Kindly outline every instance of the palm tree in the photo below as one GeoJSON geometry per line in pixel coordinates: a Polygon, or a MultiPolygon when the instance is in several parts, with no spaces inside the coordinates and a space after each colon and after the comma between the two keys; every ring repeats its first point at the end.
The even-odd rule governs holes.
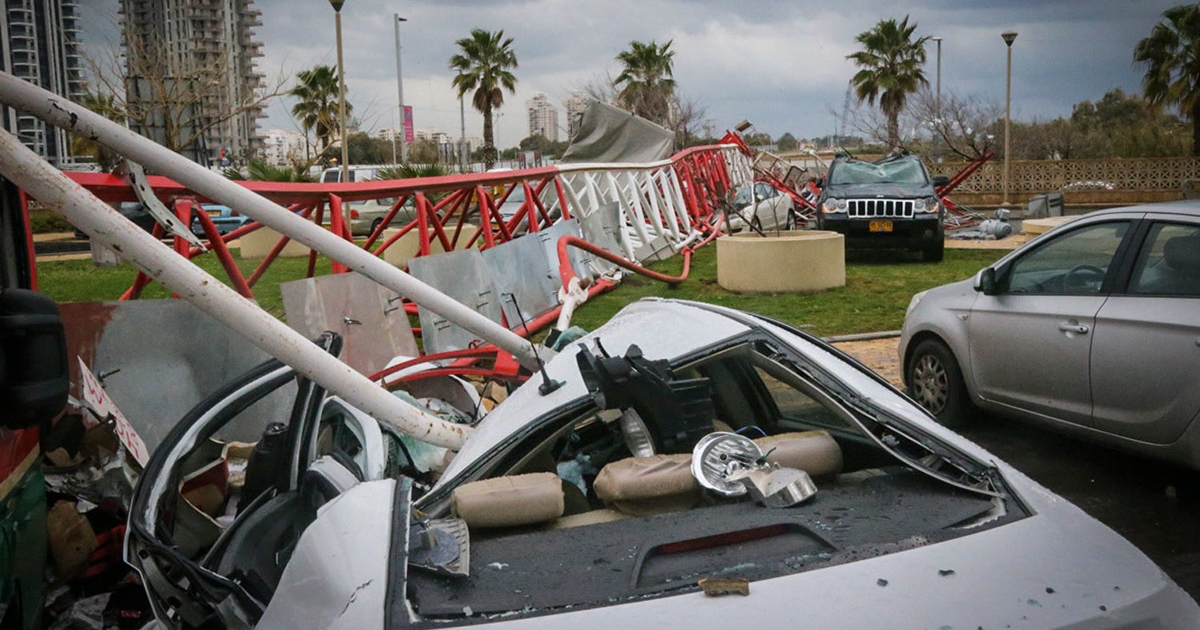
{"type": "Polygon", "coordinates": [[[253,159],[247,166],[247,179],[254,181],[285,182],[312,182],[316,179],[308,173],[307,164],[294,164],[286,166],[279,166],[273,165],[262,159],[253,159]]]}
{"type": "Polygon", "coordinates": [[[1176,105],[1184,117],[1191,118],[1193,125],[1192,155],[1200,155],[1200,5],[1186,5],[1167,9],[1163,14],[1163,20],[1154,26],[1149,36],[1138,43],[1134,51],[1134,61],[1147,67],[1142,86],[1145,96],[1150,103],[1176,105]]]}
{"type": "Polygon", "coordinates": [[[496,157],[493,135],[493,110],[504,103],[503,89],[515,94],[515,84],[517,80],[511,71],[519,66],[511,46],[514,38],[505,38],[503,30],[492,32],[481,29],[472,29],[470,37],[459,39],[456,43],[461,51],[450,58],[450,69],[458,72],[452,83],[461,98],[473,89],[472,106],[483,114],[483,155],[486,167],[490,169],[494,165],[496,157]]]}
{"type": "Polygon", "coordinates": [[[381,181],[443,176],[449,175],[450,171],[445,167],[436,163],[417,165],[410,163],[385,167],[378,170],[375,178],[381,181]]]}
{"type": "Polygon", "coordinates": [[[660,46],[653,41],[646,43],[634,40],[630,42],[630,48],[619,53],[615,58],[625,66],[613,82],[620,88],[617,97],[620,104],[631,112],[650,120],[664,125],[668,123],[671,98],[674,94],[673,65],[674,51],[670,50],[672,40],[660,46]]]}
{"type": "MultiPolygon", "coordinates": [[[[337,70],[331,66],[317,66],[311,69],[302,71],[297,74],[298,84],[291,90],[291,95],[300,100],[291,109],[293,116],[297,117],[305,131],[315,134],[317,141],[318,157],[328,150],[341,135],[339,120],[339,85],[337,70]]],[[[352,105],[347,101],[346,108],[347,117],[352,113],[352,105]]]]}
{"type": "Polygon", "coordinates": [[[899,129],[898,118],[905,106],[908,95],[915,93],[923,85],[928,84],[923,71],[923,65],[926,59],[924,45],[929,37],[911,38],[918,24],[909,24],[909,16],[898,22],[894,19],[880,21],[873,29],[861,33],[856,39],[863,46],[863,50],[847,56],[861,68],[851,80],[859,102],[867,101],[872,106],[878,98],[880,108],[887,118],[887,141],[890,148],[896,148],[899,144],[899,129]]]}

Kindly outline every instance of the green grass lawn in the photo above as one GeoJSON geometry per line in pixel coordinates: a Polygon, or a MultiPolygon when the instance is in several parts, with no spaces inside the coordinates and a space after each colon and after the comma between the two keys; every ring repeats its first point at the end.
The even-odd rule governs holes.
{"type": "MultiPolygon", "coordinates": [[[[638,276],[625,279],[618,289],[590,300],[577,311],[571,322],[590,330],[602,324],[625,305],[640,298],[650,296],[691,300],[731,307],[759,314],[807,329],[818,336],[828,336],[900,329],[907,306],[913,293],[972,276],[981,268],[997,260],[1007,252],[991,250],[946,250],[945,260],[938,264],[918,262],[919,257],[911,254],[888,252],[850,254],[846,264],[847,287],[811,294],[743,294],[726,291],[717,285],[716,246],[708,246],[694,255],[689,280],[675,288],[638,276]]],[[[682,269],[682,256],[650,266],[657,271],[676,276],[682,269]]],[[[779,269],[778,273],[804,273],[802,269],[779,269]]]]}
{"type": "MultiPolygon", "coordinates": [[[[936,264],[918,262],[912,255],[887,252],[874,257],[853,253],[847,263],[847,287],[814,294],[738,294],[721,289],[716,282],[716,246],[708,246],[695,254],[690,279],[676,289],[638,276],[627,277],[616,290],[592,299],[577,311],[572,322],[589,330],[600,326],[625,305],[642,297],[653,296],[701,301],[746,310],[796,325],[822,336],[899,329],[911,296],[919,291],[972,276],[976,271],[998,259],[1005,252],[988,250],[947,250],[944,262],[936,264]]],[[[116,300],[131,284],[136,273],[127,263],[110,269],[96,269],[90,260],[42,262],[38,269],[41,291],[60,303],[116,300]]],[[[278,317],[284,316],[279,284],[304,277],[308,258],[279,258],[253,289],[261,306],[278,317]]],[[[209,254],[196,260],[201,267],[223,281],[228,281],[216,258],[209,254]]],[[[676,276],[682,269],[682,257],[652,265],[652,269],[676,276]]],[[[147,288],[143,298],[167,298],[170,294],[156,283],[147,288]]],[[[239,267],[248,278],[261,259],[237,259],[239,267]]],[[[332,270],[329,258],[318,258],[317,274],[328,274],[332,270]]],[[[800,270],[780,269],[778,273],[804,273],[800,270]]]]}
{"type": "MultiPolygon", "coordinates": [[[[117,300],[132,284],[137,270],[125,263],[112,268],[97,269],[90,260],[81,260],[43,262],[38,264],[39,290],[58,302],[84,302],[117,300]]],[[[297,258],[278,258],[252,289],[261,307],[281,319],[284,311],[279,285],[284,282],[304,278],[307,267],[307,257],[297,258]]],[[[209,252],[194,261],[206,271],[227,284],[229,279],[215,256],[209,252]]],[[[245,277],[249,278],[262,259],[244,259],[236,257],[238,249],[233,249],[235,260],[245,277]]],[[[142,299],[169,298],[171,294],[156,282],[147,287],[142,299]]],[[[332,273],[331,261],[325,257],[318,257],[316,271],[320,275],[332,273]]]]}

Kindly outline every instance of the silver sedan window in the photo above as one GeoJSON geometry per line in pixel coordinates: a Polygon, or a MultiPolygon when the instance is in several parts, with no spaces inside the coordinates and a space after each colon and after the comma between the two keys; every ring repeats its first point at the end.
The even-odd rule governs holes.
{"type": "Polygon", "coordinates": [[[1130,225],[1129,221],[1118,221],[1087,226],[1069,232],[1054,239],[1019,258],[1012,264],[1007,289],[1014,293],[1085,295],[1100,293],[1104,278],[1130,225]]]}
{"type": "Polygon", "coordinates": [[[1157,223],[1150,230],[1138,258],[1130,284],[1130,293],[1200,297],[1200,225],[1157,223]]]}

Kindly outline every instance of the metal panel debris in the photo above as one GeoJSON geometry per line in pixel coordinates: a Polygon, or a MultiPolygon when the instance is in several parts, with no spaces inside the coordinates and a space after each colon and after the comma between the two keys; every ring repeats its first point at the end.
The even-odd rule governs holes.
{"type": "Polygon", "coordinates": [[[418,352],[414,336],[405,311],[398,295],[361,274],[350,273],[304,279],[281,284],[281,290],[289,326],[309,338],[314,338],[324,331],[337,332],[343,339],[342,360],[360,372],[370,375],[384,368],[394,356],[416,356],[418,352]]]}
{"type": "MultiPolygon", "coordinates": [[[[478,313],[497,323],[502,322],[502,311],[490,270],[485,263],[480,250],[470,249],[414,258],[410,262],[410,272],[416,278],[434,287],[441,287],[448,296],[478,313]]],[[[476,345],[480,340],[477,335],[452,323],[445,318],[431,311],[421,304],[419,310],[424,349],[426,354],[465,349],[476,345]]]]}

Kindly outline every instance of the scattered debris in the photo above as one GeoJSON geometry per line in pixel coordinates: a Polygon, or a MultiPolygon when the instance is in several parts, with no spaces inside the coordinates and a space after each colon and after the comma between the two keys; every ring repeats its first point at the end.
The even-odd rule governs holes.
{"type": "Polygon", "coordinates": [[[715,597],[730,595],[736,595],[749,596],[749,581],[741,579],[729,579],[708,578],[697,581],[706,596],[715,597]]]}
{"type": "Polygon", "coordinates": [[[48,626],[48,630],[102,630],[105,626],[103,617],[110,598],[110,592],[76,600],[48,626]]]}
{"type": "Polygon", "coordinates": [[[63,500],[54,504],[47,514],[47,529],[50,552],[59,575],[68,580],[78,576],[86,565],[89,556],[98,546],[96,535],[86,517],[79,513],[74,502],[63,500]]]}
{"type": "Polygon", "coordinates": [[[1013,225],[1008,222],[1010,214],[1009,210],[1001,208],[996,210],[993,218],[980,220],[972,229],[962,230],[947,233],[946,238],[960,240],[1001,240],[1013,234],[1013,225]]]}
{"type": "MultiPolygon", "coordinates": [[[[101,381],[79,360],[81,379],[77,384],[78,397],[68,397],[68,408],[43,434],[43,468],[49,508],[46,519],[47,541],[53,563],[46,573],[48,595],[44,618],[50,630],[97,630],[115,628],[132,630],[143,627],[152,617],[143,585],[122,557],[128,511],[133,488],[150,453],[145,444],[104,390],[101,381]]],[[[210,502],[210,498],[194,498],[199,502],[210,502]]]]}

